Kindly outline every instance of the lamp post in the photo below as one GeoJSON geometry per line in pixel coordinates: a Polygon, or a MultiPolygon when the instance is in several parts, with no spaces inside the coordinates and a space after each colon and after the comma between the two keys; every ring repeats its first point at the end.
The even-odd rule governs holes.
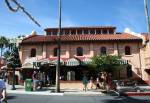
{"type": "MultiPolygon", "coordinates": [[[[150,41],[150,22],[149,17],[147,4],[147,0],[144,0],[144,6],[145,14],[147,25],[148,37],[150,41]]],[[[149,45],[150,47],[150,43],[149,41],[149,45]]]]}
{"type": "Polygon", "coordinates": [[[57,47],[58,45],[57,53],[58,61],[57,59],[56,72],[56,88],[55,92],[60,92],[60,79],[59,81],[60,73],[60,59],[61,45],[61,0],[59,0],[59,28],[57,36],[57,47]]]}

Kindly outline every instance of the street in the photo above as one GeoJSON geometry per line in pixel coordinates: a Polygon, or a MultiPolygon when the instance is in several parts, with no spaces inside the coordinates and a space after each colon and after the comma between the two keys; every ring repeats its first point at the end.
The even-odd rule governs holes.
{"type": "Polygon", "coordinates": [[[49,96],[43,95],[45,96],[37,95],[32,95],[18,94],[20,95],[16,94],[8,94],[8,103],[150,103],[150,99],[149,96],[145,96],[141,97],[143,96],[131,97],[126,97],[110,96],[49,96]]]}

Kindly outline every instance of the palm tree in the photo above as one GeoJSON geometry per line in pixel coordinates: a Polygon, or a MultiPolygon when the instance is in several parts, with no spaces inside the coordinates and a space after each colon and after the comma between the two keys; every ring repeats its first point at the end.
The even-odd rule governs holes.
{"type": "Polygon", "coordinates": [[[0,38],[0,42],[1,54],[1,58],[3,55],[3,50],[8,46],[9,42],[9,41],[6,37],[2,36],[0,38]]]}

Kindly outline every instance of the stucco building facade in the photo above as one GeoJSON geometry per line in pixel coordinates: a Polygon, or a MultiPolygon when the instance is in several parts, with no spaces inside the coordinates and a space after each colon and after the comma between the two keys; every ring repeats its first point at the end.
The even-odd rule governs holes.
{"type": "MultiPolygon", "coordinates": [[[[117,33],[116,31],[116,27],[108,26],[100,26],[96,27],[66,27],[62,28],[61,37],[61,63],[65,66],[61,68],[63,68],[67,67],[78,69],[78,68],[82,68],[81,63],[83,62],[87,63],[90,62],[92,57],[99,54],[117,55],[121,57],[124,62],[128,63],[128,66],[124,69],[122,69],[119,73],[119,78],[122,79],[132,78],[141,79],[148,83],[150,82],[149,72],[148,67],[149,69],[149,64],[150,62],[148,58],[150,57],[148,54],[150,50],[148,44],[147,45],[148,40],[146,36],[141,34],[137,35],[135,35],[131,33],[117,33]]],[[[57,60],[57,38],[58,28],[48,28],[46,29],[45,30],[46,34],[44,35],[37,35],[36,33],[32,33],[30,36],[26,37],[20,42],[19,49],[20,58],[23,65],[22,69],[33,68],[27,65],[31,64],[32,65],[34,60],[35,61],[40,62],[55,63],[57,60]]],[[[75,75],[79,74],[75,71],[75,75]]]]}

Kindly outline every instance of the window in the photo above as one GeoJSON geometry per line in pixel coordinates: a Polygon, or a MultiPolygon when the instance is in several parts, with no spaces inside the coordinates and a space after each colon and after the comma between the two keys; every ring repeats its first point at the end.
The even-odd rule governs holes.
{"type": "Polygon", "coordinates": [[[107,29],[105,30],[103,30],[103,34],[107,34],[107,29]]]}
{"type": "Polygon", "coordinates": [[[88,30],[84,30],[84,34],[88,34],[88,30]]]}
{"type": "Polygon", "coordinates": [[[90,34],[95,34],[95,30],[90,30],[90,34]]]}
{"type": "Polygon", "coordinates": [[[57,52],[58,48],[54,48],[54,55],[52,56],[57,56],[57,52]]]}
{"type": "Polygon", "coordinates": [[[76,34],[76,30],[71,30],[71,34],[74,35],[76,34]]]}
{"type": "Polygon", "coordinates": [[[83,56],[83,48],[81,47],[79,47],[75,50],[77,50],[77,56],[83,56]]]}
{"type": "Polygon", "coordinates": [[[96,30],[96,34],[101,34],[101,30],[96,30]]]}
{"type": "Polygon", "coordinates": [[[57,30],[53,30],[52,33],[52,35],[57,35],[58,31],[57,33],[57,30]]]}
{"type": "Polygon", "coordinates": [[[82,34],[82,30],[77,30],[77,34],[82,34]]]}
{"type": "Polygon", "coordinates": [[[109,34],[114,34],[114,30],[112,29],[113,30],[109,30],[109,34]]]}
{"type": "Polygon", "coordinates": [[[132,69],[130,65],[128,65],[127,68],[127,76],[128,78],[132,77],[133,73],[132,75],[132,69]]]}
{"type": "Polygon", "coordinates": [[[69,35],[69,30],[65,30],[65,35],[69,35]]]}
{"type": "Polygon", "coordinates": [[[48,33],[47,31],[47,35],[51,35],[52,34],[50,30],[48,33]]]}
{"type": "Polygon", "coordinates": [[[36,57],[36,50],[37,49],[33,48],[32,47],[30,56],[32,57],[36,57]]]}
{"type": "Polygon", "coordinates": [[[101,53],[102,54],[106,54],[106,47],[101,47],[101,51],[100,49],[101,53]]]}
{"type": "Polygon", "coordinates": [[[126,46],[125,49],[125,55],[131,55],[131,50],[129,46],[126,46]]]}

